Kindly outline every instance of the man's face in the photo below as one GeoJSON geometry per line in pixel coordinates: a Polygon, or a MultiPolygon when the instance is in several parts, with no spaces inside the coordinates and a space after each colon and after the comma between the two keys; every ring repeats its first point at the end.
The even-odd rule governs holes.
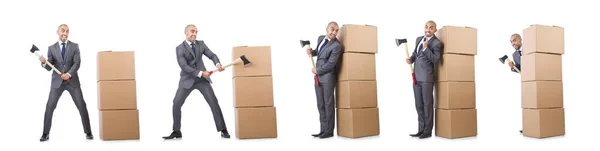
{"type": "Polygon", "coordinates": [[[197,28],[195,26],[191,26],[185,31],[186,37],[186,39],[191,42],[193,42],[196,40],[197,32],[197,28]]]}
{"type": "Polygon", "coordinates": [[[522,45],[521,38],[517,36],[511,36],[510,43],[511,41],[511,44],[515,50],[519,50],[520,49],[522,45]]]}
{"type": "Polygon", "coordinates": [[[433,34],[437,31],[436,27],[437,26],[433,23],[428,22],[428,24],[427,22],[424,28],[424,32],[426,37],[430,37],[434,35],[433,34]]]}
{"type": "Polygon", "coordinates": [[[59,38],[62,42],[66,42],[66,41],[68,38],[69,33],[69,29],[68,26],[64,25],[62,27],[61,25],[57,31],[57,35],[58,33],[59,38]]]}
{"type": "Polygon", "coordinates": [[[338,33],[339,29],[338,25],[336,24],[330,24],[329,26],[328,24],[327,30],[326,28],[328,38],[332,40],[334,40],[336,37],[338,33]]]}

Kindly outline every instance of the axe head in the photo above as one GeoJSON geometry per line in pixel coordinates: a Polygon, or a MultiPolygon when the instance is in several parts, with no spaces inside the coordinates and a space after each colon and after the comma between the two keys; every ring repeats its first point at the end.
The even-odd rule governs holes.
{"type": "Polygon", "coordinates": [[[306,40],[300,40],[301,46],[302,47],[307,46],[305,45],[310,45],[310,41],[306,40]]]}
{"type": "Polygon", "coordinates": [[[499,58],[500,62],[504,64],[505,62],[505,60],[509,57],[506,55],[502,56],[504,57],[499,58]]]}
{"type": "Polygon", "coordinates": [[[32,45],[32,48],[30,50],[31,53],[35,53],[33,52],[40,50],[34,45],[32,45]]]}
{"type": "Polygon", "coordinates": [[[244,66],[248,66],[252,64],[245,56],[246,55],[242,55],[240,58],[243,62],[244,66]]]}
{"type": "Polygon", "coordinates": [[[407,43],[407,39],[396,39],[396,45],[399,46],[403,44],[403,43],[407,43]]]}

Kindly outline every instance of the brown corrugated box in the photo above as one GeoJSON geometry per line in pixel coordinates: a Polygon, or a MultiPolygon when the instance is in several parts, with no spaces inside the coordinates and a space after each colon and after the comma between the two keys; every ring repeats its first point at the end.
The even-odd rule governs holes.
{"type": "Polygon", "coordinates": [[[443,54],[442,58],[438,66],[438,70],[437,81],[442,82],[449,81],[460,82],[458,81],[465,82],[475,82],[475,57],[471,55],[447,54],[443,54]]]}
{"type": "Polygon", "coordinates": [[[135,80],[135,66],[134,51],[101,51],[97,53],[97,81],[114,80],[135,80]]]}
{"type": "Polygon", "coordinates": [[[355,81],[359,80],[364,81],[372,81],[376,80],[376,67],[375,54],[353,53],[343,53],[342,58],[340,58],[341,65],[339,71],[338,77],[338,81],[355,81]]]}
{"type": "Polygon", "coordinates": [[[340,29],[338,37],[341,43],[344,47],[343,52],[367,53],[371,53],[373,54],[378,52],[378,39],[377,26],[370,25],[366,25],[344,24],[340,29]]]}
{"type": "Polygon", "coordinates": [[[523,124],[523,135],[525,136],[537,138],[542,138],[565,135],[565,121],[564,108],[556,108],[552,109],[523,109],[523,116],[522,120],[523,124]]]}
{"type": "Polygon", "coordinates": [[[361,109],[337,109],[337,135],[350,138],[356,138],[370,136],[375,136],[380,134],[379,117],[379,112],[378,108],[363,108],[361,109]]]}
{"type": "Polygon", "coordinates": [[[443,53],[452,54],[456,54],[477,55],[477,29],[472,27],[445,26],[444,26],[439,30],[437,35],[444,45],[443,53]]]}
{"type": "Polygon", "coordinates": [[[441,109],[469,109],[476,108],[476,93],[475,82],[437,82],[435,88],[435,99],[436,103],[435,107],[441,109]]]}
{"type": "Polygon", "coordinates": [[[337,101],[337,108],[347,109],[354,108],[370,108],[377,107],[377,81],[342,81],[338,83],[336,91],[337,101]]]}
{"type": "Polygon", "coordinates": [[[532,109],[555,108],[563,108],[563,85],[561,81],[530,81],[528,82],[522,82],[522,108],[532,109]]]}
{"type": "Polygon", "coordinates": [[[565,45],[564,44],[564,28],[557,26],[539,25],[535,24],[523,30],[523,37],[522,54],[524,55],[537,52],[538,53],[563,54],[564,54],[565,45]]]}
{"type": "Polygon", "coordinates": [[[441,137],[453,139],[454,138],[461,138],[466,137],[477,136],[477,109],[465,109],[453,110],[435,109],[435,135],[441,137]]]}
{"type": "Polygon", "coordinates": [[[257,108],[235,108],[235,123],[236,137],[240,139],[253,138],[277,138],[277,132],[276,107],[259,107],[257,108]]]}
{"type": "Polygon", "coordinates": [[[136,80],[127,80],[125,81],[101,81],[97,82],[98,104],[98,110],[118,110],[133,109],[137,109],[136,80]]]}
{"type": "Polygon", "coordinates": [[[562,81],[562,57],[561,55],[541,53],[532,53],[525,55],[521,56],[521,81],[562,81]]]}
{"type": "Polygon", "coordinates": [[[138,110],[109,110],[105,111],[100,111],[100,138],[103,140],[123,140],[138,139],[140,138],[139,123],[139,116],[138,110]]]}
{"type": "Polygon", "coordinates": [[[250,66],[246,66],[242,63],[237,64],[232,66],[233,77],[237,77],[260,76],[272,76],[271,51],[271,46],[238,46],[233,48],[232,53],[232,62],[239,58],[243,55],[252,63],[250,66]]]}
{"type": "Polygon", "coordinates": [[[234,107],[270,107],[274,106],[273,89],[273,82],[271,76],[265,76],[261,77],[233,77],[233,95],[234,107]]]}

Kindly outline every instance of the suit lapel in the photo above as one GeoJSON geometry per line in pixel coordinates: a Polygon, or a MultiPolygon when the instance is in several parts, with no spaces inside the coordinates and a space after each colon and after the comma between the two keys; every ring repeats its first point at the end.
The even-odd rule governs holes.
{"type": "Polygon", "coordinates": [[[202,50],[200,45],[199,44],[198,40],[195,40],[194,42],[196,46],[195,47],[195,54],[198,56],[195,56],[196,67],[198,68],[199,67],[201,63],[200,58],[202,55],[201,56],[201,51],[199,50],[202,50]]]}
{"type": "Polygon", "coordinates": [[[190,45],[185,41],[182,43],[185,45],[185,49],[189,52],[187,53],[190,53],[191,57],[192,55],[195,60],[196,56],[195,56],[193,51],[192,50],[190,45]]]}
{"type": "Polygon", "coordinates": [[[68,57],[72,55],[70,53],[72,52],[71,49],[72,48],[71,45],[72,42],[71,41],[67,41],[66,46],[65,53],[65,57],[63,59],[65,62],[70,58],[72,57],[68,57]]]}
{"type": "Polygon", "coordinates": [[[63,58],[61,52],[61,44],[57,42],[55,45],[55,49],[56,51],[54,53],[58,61],[62,63],[64,59],[63,58]]]}
{"type": "MultiPolygon", "coordinates": [[[[329,47],[328,46],[332,44],[335,40],[330,40],[332,41],[328,41],[327,44],[326,44],[321,48],[319,48],[318,56],[319,55],[320,57],[320,54],[326,50],[328,49],[325,49],[329,47]]],[[[325,38],[322,40],[327,40],[325,38]]]]}

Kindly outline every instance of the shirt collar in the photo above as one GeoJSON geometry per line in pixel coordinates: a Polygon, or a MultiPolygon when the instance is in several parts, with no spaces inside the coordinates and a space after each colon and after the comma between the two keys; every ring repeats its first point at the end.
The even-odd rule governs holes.
{"type": "Polygon", "coordinates": [[[191,47],[192,42],[191,42],[187,40],[185,40],[187,44],[191,47]]]}
{"type": "MultiPolygon", "coordinates": [[[[62,43],[64,43],[60,40],[58,40],[58,44],[62,46],[62,43]]],[[[67,39],[65,43],[64,41],[65,45],[67,45],[69,44],[69,39],[68,41],[67,39]]]]}

